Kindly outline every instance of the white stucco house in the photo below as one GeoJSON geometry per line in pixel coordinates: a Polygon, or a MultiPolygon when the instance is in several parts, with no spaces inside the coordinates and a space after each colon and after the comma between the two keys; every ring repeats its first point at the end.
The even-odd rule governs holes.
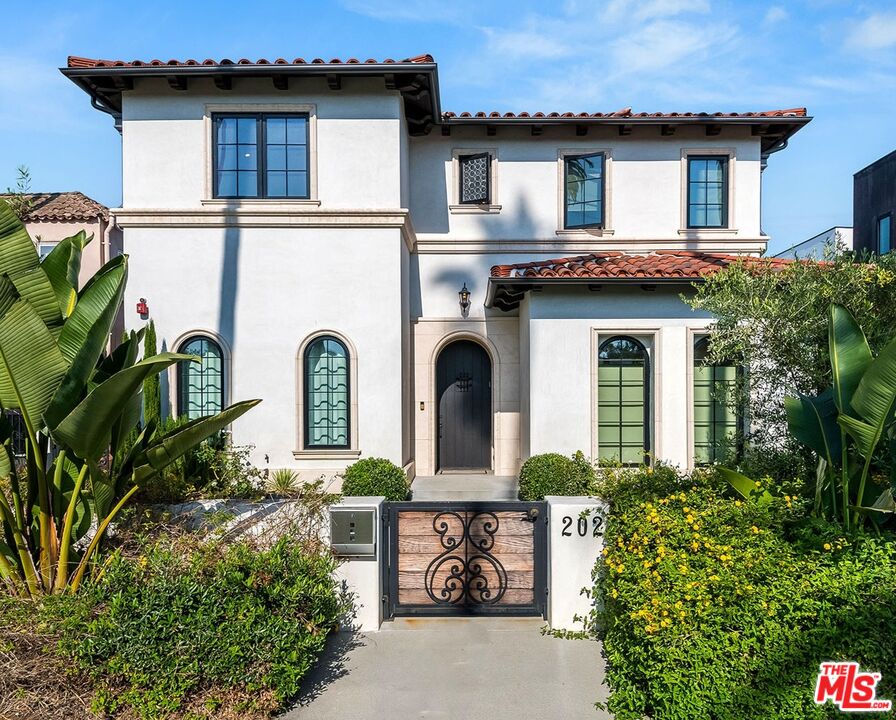
{"type": "Polygon", "coordinates": [[[235,442],[255,444],[256,460],[314,475],[343,468],[360,457],[385,456],[417,476],[456,470],[512,475],[531,454],[552,451],[639,462],[647,453],[685,467],[710,458],[719,440],[741,421],[713,402],[708,388],[737,371],[702,366],[700,341],[712,319],[694,312],[678,298],[694,281],[744,255],[761,255],[769,239],[760,231],[761,167],[810,119],[804,108],[746,113],[449,113],[440,107],[437,65],[429,55],[404,60],[108,61],[71,57],[62,72],[89,94],[95,107],[113,116],[123,142],[123,203],[114,213],[131,259],[126,321],[139,326],[134,303],[145,297],[165,347],[203,355],[204,365],[185,366],[168,377],[169,412],[198,414],[239,399],[263,398],[264,402],[232,427],[235,442]]]}
{"type": "Polygon", "coordinates": [[[773,257],[787,259],[806,259],[823,260],[827,254],[843,251],[850,251],[854,250],[853,233],[853,228],[845,226],[834,226],[806,240],[796,244],[778,253],[773,257]]]}

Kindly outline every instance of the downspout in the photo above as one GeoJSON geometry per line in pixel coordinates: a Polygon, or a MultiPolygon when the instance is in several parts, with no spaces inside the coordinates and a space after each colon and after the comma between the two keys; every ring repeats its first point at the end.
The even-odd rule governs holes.
{"type": "Polygon", "coordinates": [[[95,96],[91,95],[91,106],[95,109],[110,115],[113,119],[115,128],[120,134],[122,131],[122,112],[115,110],[98,100],[95,96]]]}

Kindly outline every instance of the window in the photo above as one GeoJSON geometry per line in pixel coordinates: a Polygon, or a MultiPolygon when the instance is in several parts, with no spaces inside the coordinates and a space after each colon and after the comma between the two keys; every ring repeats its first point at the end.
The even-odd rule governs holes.
{"type": "Polygon", "coordinates": [[[891,215],[887,214],[877,219],[877,250],[879,255],[889,253],[891,249],[891,215]]]}
{"type": "Polygon", "coordinates": [[[38,250],[41,262],[52,252],[58,243],[52,243],[38,242],[38,250]]]}
{"type": "Polygon", "coordinates": [[[307,114],[263,114],[213,115],[214,137],[214,195],[219,198],[309,198],[308,158],[308,131],[309,119],[307,114]]]}
{"type": "Polygon", "coordinates": [[[220,346],[213,340],[204,336],[194,336],[180,345],[179,352],[200,357],[200,362],[183,362],[178,365],[178,414],[193,419],[213,414],[222,411],[224,402],[224,383],[223,354],[220,346]]]}
{"type": "Polygon", "coordinates": [[[738,368],[732,363],[710,364],[707,358],[710,339],[705,337],[696,341],[694,351],[693,392],[694,455],[696,464],[708,464],[725,459],[733,443],[739,441],[740,418],[736,408],[732,404],[732,395],[735,391],[738,378],[738,368]]]}
{"type": "Polygon", "coordinates": [[[349,356],[345,345],[335,337],[325,336],[312,341],[306,349],[304,358],[305,448],[348,448],[350,444],[350,429],[349,409],[350,405],[349,382],[349,356]]]}
{"type": "Polygon", "coordinates": [[[650,450],[649,417],[649,359],[644,345],[632,337],[613,337],[600,344],[598,359],[598,443],[600,459],[619,462],[625,465],[639,465],[647,460],[646,453],[650,450]]]}
{"type": "Polygon", "coordinates": [[[459,176],[459,191],[458,198],[460,204],[486,204],[490,202],[490,154],[486,152],[475,154],[458,156],[459,176]]]}
{"type": "Polygon", "coordinates": [[[567,229],[588,228],[599,228],[603,226],[604,218],[604,175],[605,155],[600,153],[585,155],[569,155],[564,158],[565,209],[563,226],[567,229]]]}
{"type": "Polygon", "coordinates": [[[720,156],[689,156],[688,161],[688,228],[728,228],[728,158],[720,156]]]}

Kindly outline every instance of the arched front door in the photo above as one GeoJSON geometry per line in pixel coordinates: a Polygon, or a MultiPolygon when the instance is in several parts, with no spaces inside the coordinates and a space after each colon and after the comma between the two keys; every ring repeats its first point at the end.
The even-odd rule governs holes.
{"type": "Polygon", "coordinates": [[[438,411],[438,465],[440,470],[491,470],[492,423],[491,418],[491,364],[489,356],[481,346],[472,341],[462,340],[450,344],[443,349],[438,358],[436,376],[438,411]]]}

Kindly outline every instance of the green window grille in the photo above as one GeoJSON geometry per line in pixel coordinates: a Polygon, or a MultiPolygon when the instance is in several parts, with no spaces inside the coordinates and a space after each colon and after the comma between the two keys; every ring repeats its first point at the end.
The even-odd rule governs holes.
{"type": "Polygon", "coordinates": [[[350,446],[350,432],[349,357],[345,345],[334,337],[322,337],[313,341],[306,349],[304,359],[305,431],[305,446],[311,448],[346,448],[350,446]]]}
{"type": "Polygon", "coordinates": [[[604,218],[604,168],[605,160],[603,152],[589,155],[573,156],[566,156],[564,160],[565,168],[565,185],[566,195],[564,227],[568,229],[585,228],[599,228],[603,226],[604,218]]]}
{"type": "Polygon", "coordinates": [[[191,337],[180,345],[179,352],[200,357],[200,362],[183,362],[178,365],[179,383],[178,406],[178,414],[193,419],[218,413],[223,409],[224,393],[224,379],[223,354],[220,346],[212,339],[202,336],[191,337]]]}
{"type": "Polygon", "coordinates": [[[723,460],[733,451],[738,452],[736,445],[740,440],[741,419],[732,398],[736,390],[740,369],[732,363],[710,364],[707,358],[709,338],[702,338],[695,342],[693,377],[693,414],[695,463],[708,464],[723,460]]]}
{"type": "Polygon", "coordinates": [[[638,465],[647,461],[650,448],[649,418],[650,412],[649,359],[645,346],[634,338],[618,336],[608,339],[600,345],[598,359],[598,445],[600,458],[604,461],[621,463],[625,465],[638,465]]]}
{"type": "Polygon", "coordinates": [[[688,228],[724,228],[728,226],[728,158],[723,156],[690,156],[688,160],[688,228]]]}

